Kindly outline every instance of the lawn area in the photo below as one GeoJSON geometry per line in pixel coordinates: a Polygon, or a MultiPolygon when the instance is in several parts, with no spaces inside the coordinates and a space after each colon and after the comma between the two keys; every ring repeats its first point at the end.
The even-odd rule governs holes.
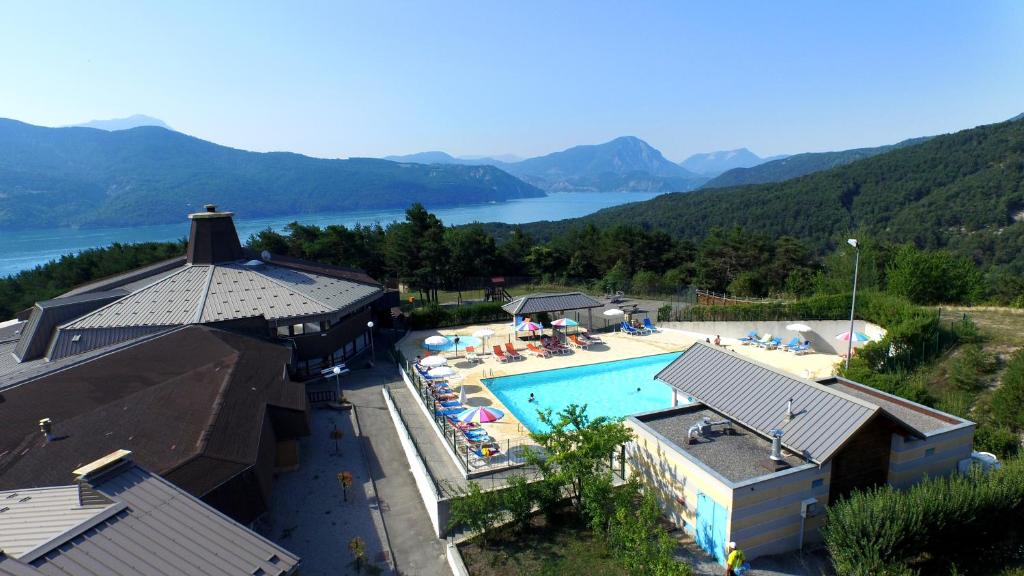
{"type": "Polygon", "coordinates": [[[588,576],[626,576],[625,572],[621,566],[608,552],[603,542],[597,538],[571,514],[558,517],[559,525],[553,528],[548,526],[542,515],[534,516],[530,527],[521,534],[516,534],[510,529],[500,529],[491,536],[488,545],[482,548],[479,544],[479,537],[461,544],[460,551],[471,576],[491,576],[584,574],[588,576]]]}
{"type": "Polygon", "coordinates": [[[955,307],[942,309],[941,317],[942,321],[958,320],[965,314],[974,321],[989,338],[991,345],[1005,346],[1015,348],[1024,347],[1024,309],[985,307],[955,307]]]}

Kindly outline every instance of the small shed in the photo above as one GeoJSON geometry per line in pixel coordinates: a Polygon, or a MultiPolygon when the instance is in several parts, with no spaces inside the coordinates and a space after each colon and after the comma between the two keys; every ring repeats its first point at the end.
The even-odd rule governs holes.
{"type": "Polygon", "coordinates": [[[593,298],[581,292],[571,292],[567,293],[539,293],[518,297],[501,307],[513,317],[513,324],[517,325],[522,317],[533,314],[558,312],[565,316],[568,311],[576,311],[574,319],[582,324],[579,312],[586,310],[586,326],[588,330],[593,330],[592,313],[593,308],[601,308],[605,305],[593,298]]]}

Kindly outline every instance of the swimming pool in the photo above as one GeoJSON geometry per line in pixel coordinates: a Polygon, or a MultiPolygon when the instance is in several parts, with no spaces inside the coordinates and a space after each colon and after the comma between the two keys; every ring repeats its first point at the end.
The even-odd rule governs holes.
{"type": "Polygon", "coordinates": [[[533,433],[547,430],[537,417],[537,410],[549,408],[556,414],[570,404],[587,404],[587,414],[592,418],[599,416],[618,417],[671,407],[672,395],[670,387],[653,379],[654,375],[682,354],[675,352],[631,359],[488,379],[482,381],[514,415],[533,433]],[[529,403],[530,393],[535,395],[535,402],[529,403]]]}
{"type": "Polygon", "coordinates": [[[459,337],[458,349],[464,351],[467,346],[473,346],[477,351],[481,351],[480,347],[482,343],[481,339],[477,337],[465,335],[447,335],[448,343],[441,345],[433,345],[421,344],[423,348],[433,351],[451,351],[455,349],[454,337],[459,337]]]}

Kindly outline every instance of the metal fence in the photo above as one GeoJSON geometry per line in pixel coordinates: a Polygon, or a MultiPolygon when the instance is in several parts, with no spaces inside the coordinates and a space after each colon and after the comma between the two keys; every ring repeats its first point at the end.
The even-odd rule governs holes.
{"type": "Polygon", "coordinates": [[[455,494],[439,481],[431,471],[423,456],[423,451],[418,440],[410,431],[410,425],[401,405],[393,396],[387,384],[383,386],[384,392],[395,407],[404,429],[404,434],[414,447],[417,457],[423,465],[434,489],[435,496],[439,501],[443,498],[454,496],[455,494]]]}

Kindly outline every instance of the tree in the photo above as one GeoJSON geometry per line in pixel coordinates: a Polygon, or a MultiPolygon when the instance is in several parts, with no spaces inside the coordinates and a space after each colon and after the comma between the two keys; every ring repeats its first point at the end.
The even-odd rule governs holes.
{"type": "Polygon", "coordinates": [[[348,549],[353,557],[357,572],[360,574],[365,560],[366,550],[364,541],[361,537],[357,536],[351,539],[348,544],[348,549]]]}
{"type": "Polygon", "coordinates": [[[534,495],[532,486],[524,474],[513,474],[507,480],[507,487],[501,491],[501,507],[508,512],[517,531],[523,532],[529,525],[534,503],[534,495]]]}
{"type": "Polygon", "coordinates": [[[352,472],[348,471],[345,471],[338,473],[337,477],[342,488],[343,492],[343,500],[347,503],[347,491],[353,484],[354,479],[352,472]]]}
{"type": "Polygon", "coordinates": [[[458,290],[461,298],[461,292],[465,278],[476,276],[487,276],[496,271],[497,264],[496,249],[493,237],[487,234],[478,223],[461,227],[450,227],[445,230],[444,238],[449,254],[446,272],[446,283],[450,289],[458,290]]]}
{"type": "Polygon", "coordinates": [[[334,441],[335,449],[335,455],[340,454],[340,448],[339,444],[340,440],[344,438],[344,432],[338,428],[336,423],[331,431],[330,430],[329,437],[334,441]]]}
{"type": "Polygon", "coordinates": [[[478,483],[471,480],[458,497],[452,500],[450,510],[449,529],[464,526],[481,536],[481,548],[486,546],[490,530],[502,513],[499,497],[492,492],[483,491],[478,483]]]}
{"type": "Polygon", "coordinates": [[[389,268],[395,272],[397,277],[407,282],[413,287],[425,292],[429,301],[437,302],[437,290],[443,279],[449,256],[444,240],[445,229],[442,222],[434,215],[430,213],[419,203],[415,203],[406,212],[405,222],[389,225],[385,235],[385,255],[389,268]]]}
{"type": "Polygon", "coordinates": [[[625,292],[630,290],[630,286],[631,276],[627,265],[623,260],[619,260],[605,275],[601,282],[603,289],[607,292],[621,291],[625,292]]]}
{"type": "Polygon", "coordinates": [[[946,250],[928,251],[920,250],[910,245],[899,247],[886,269],[889,291],[897,295],[903,296],[917,304],[960,303],[969,303],[978,298],[982,291],[983,276],[973,264],[962,258],[956,258],[946,250]]]}
{"type": "Polygon", "coordinates": [[[673,555],[675,544],[660,526],[661,512],[652,493],[641,493],[635,485],[627,488],[624,494],[629,497],[620,500],[609,522],[607,539],[629,574],[633,576],[683,576],[693,573],[688,565],[675,561],[673,555]]]}
{"type": "Polygon", "coordinates": [[[538,466],[545,478],[549,478],[566,487],[576,511],[582,511],[585,484],[594,478],[624,444],[632,439],[632,432],[622,423],[603,416],[591,420],[586,414],[586,405],[571,404],[556,415],[549,409],[539,412],[539,419],[548,432],[532,433],[530,437],[542,447],[545,455],[543,459],[532,451],[527,452],[527,461],[538,466]]]}

